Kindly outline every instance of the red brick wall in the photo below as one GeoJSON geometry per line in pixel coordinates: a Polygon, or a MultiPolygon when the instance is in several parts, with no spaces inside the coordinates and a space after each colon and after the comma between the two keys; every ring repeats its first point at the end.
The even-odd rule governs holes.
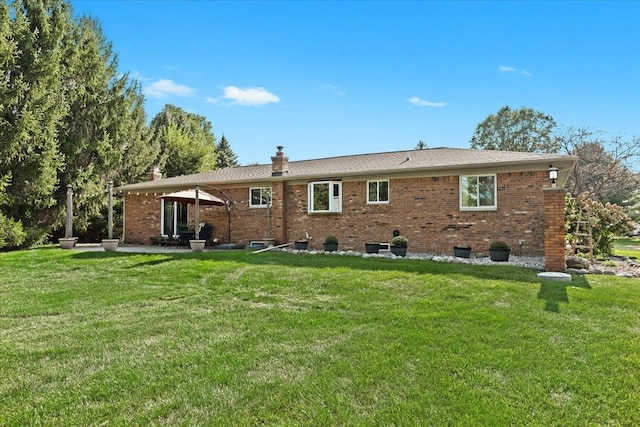
{"type": "Polygon", "coordinates": [[[147,194],[128,194],[125,198],[125,206],[124,237],[125,243],[146,244],[151,244],[151,236],[158,236],[160,232],[161,208],[161,200],[156,197],[159,195],[147,194]]]}
{"type": "MultiPolygon", "coordinates": [[[[325,237],[330,234],[338,237],[341,249],[364,250],[364,243],[370,241],[390,242],[396,229],[409,239],[409,252],[452,254],[454,245],[470,245],[475,253],[487,253],[490,241],[503,240],[511,246],[513,255],[545,255],[545,220],[543,186],[548,185],[547,171],[502,173],[497,175],[497,211],[459,211],[459,197],[458,176],[394,179],[390,179],[390,203],[383,205],[366,205],[366,180],[343,182],[343,210],[341,214],[307,214],[307,184],[273,182],[272,235],[280,243],[285,243],[305,236],[306,231],[313,237],[309,247],[320,249],[325,237]],[[519,240],[523,241],[522,248],[518,244],[519,240]]],[[[126,243],[149,243],[151,235],[159,235],[160,201],[156,195],[128,195],[126,199],[126,243]]],[[[250,241],[266,237],[266,209],[248,207],[249,188],[224,189],[236,201],[231,214],[231,241],[245,244],[250,241]]],[[[201,207],[200,219],[215,224],[214,235],[221,242],[227,242],[227,215],[224,207],[201,207]]],[[[557,221],[563,221],[563,212],[557,221]]],[[[203,191],[215,192],[202,187],[203,191]]]]}
{"type": "Polygon", "coordinates": [[[566,270],[565,261],[565,226],[564,222],[565,200],[565,196],[566,192],[564,188],[550,188],[544,188],[545,214],[544,218],[545,222],[545,271],[561,272],[566,270]]]}

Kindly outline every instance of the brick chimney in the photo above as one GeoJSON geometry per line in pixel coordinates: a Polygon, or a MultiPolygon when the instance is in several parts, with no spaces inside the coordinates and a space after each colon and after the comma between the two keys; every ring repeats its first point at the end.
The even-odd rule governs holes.
{"type": "Polygon", "coordinates": [[[160,171],[160,169],[158,165],[154,166],[147,172],[146,176],[146,180],[149,181],[153,181],[162,179],[162,174],[160,171]]]}
{"type": "Polygon", "coordinates": [[[282,149],[285,147],[281,146],[277,146],[277,150],[276,155],[271,157],[272,163],[272,176],[281,176],[288,173],[288,157],[284,155],[282,149]]]}

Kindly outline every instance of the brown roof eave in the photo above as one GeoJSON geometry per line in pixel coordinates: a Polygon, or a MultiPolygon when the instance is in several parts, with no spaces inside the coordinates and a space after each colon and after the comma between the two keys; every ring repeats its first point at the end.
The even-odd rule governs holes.
{"type": "Polygon", "coordinates": [[[293,174],[286,174],[279,176],[266,175],[262,177],[256,177],[219,181],[207,181],[195,176],[191,179],[175,180],[171,178],[155,181],[149,181],[124,185],[116,188],[115,191],[139,193],[159,193],[176,191],[194,187],[196,183],[203,187],[209,186],[222,187],[245,185],[253,183],[287,181],[303,181],[323,179],[339,179],[369,176],[389,176],[425,174],[434,176],[452,174],[465,171],[474,171],[493,170],[497,172],[544,170],[553,164],[560,169],[558,184],[564,185],[578,160],[578,156],[562,155],[549,155],[549,157],[512,161],[453,164],[438,166],[397,167],[392,169],[384,168],[375,170],[337,171],[333,173],[293,174]]]}

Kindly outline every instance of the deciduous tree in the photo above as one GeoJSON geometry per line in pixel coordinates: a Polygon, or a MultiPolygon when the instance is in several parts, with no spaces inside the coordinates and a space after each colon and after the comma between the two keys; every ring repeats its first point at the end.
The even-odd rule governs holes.
{"type": "Polygon", "coordinates": [[[154,117],[151,124],[152,141],[159,145],[161,151],[156,162],[167,177],[196,173],[214,169],[216,165],[216,152],[215,137],[212,131],[212,125],[205,117],[187,112],[178,107],[171,105],[166,105],[161,112],[154,117]]]}
{"type": "Polygon", "coordinates": [[[611,255],[613,248],[613,240],[615,236],[625,235],[632,230],[633,224],[632,220],[623,210],[620,206],[608,203],[604,204],[590,198],[587,192],[574,196],[567,192],[565,203],[565,221],[566,237],[569,242],[573,243],[576,238],[576,226],[578,220],[589,221],[591,228],[595,253],[607,256],[611,255]]]}
{"type": "Polygon", "coordinates": [[[470,142],[473,149],[499,150],[506,151],[535,152],[556,153],[559,148],[553,137],[552,132],[557,124],[551,116],[526,107],[513,110],[506,105],[495,114],[491,114],[477,126],[470,142]]]}
{"type": "Polygon", "coordinates": [[[619,136],[609,139],[605,139],[599,134],[587,128],[575,128],[571,127],[558,134],[556,139],[562,150],[568,154],[579,156],[579,160],[570,177],[567,184],[568,191],[575,195],[581,194],[586,192],[590,198],[605,203],[611,203],[624,206],[640,185],[638,174],[633,172],[632,167],[640,162],[640,138],[625,139],[619,136]]]}

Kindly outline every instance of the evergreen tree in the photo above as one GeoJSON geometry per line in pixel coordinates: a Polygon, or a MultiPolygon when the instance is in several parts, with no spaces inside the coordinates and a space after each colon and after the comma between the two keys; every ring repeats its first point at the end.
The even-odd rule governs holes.
{"type": "Polygon", "coordinates": [[[17,0],[0,5],[0,140],[0,245],[18,246],[24,238],[25,245],[39,242],[63,226],[65,217],[67,183],[74,189],[74,229],[82,234],[94,220],[101,221],[107,210],[107,180],[113,179],[115,184],[139,180],[158,154],[158,148],[150,144],[140,85],[118,72],[116,57],[97,22],[89,18],[73,19],[70,6],[62,0],[17,0]]]}
{"type": "MultiPolygon", "coordinates": [[[[9,13],[9,4],[3,3],[0,6],[0,70],[6,70],[0,77],[0,100],[4,100],[0,105],[0,132],[7,132],[7,120],[11,119],[9,112],[3,102],[5,99],[9,99],[9,80],[11,76],[11,69],[15,67],[15,60],[18,54],[17,50],[18,46],[13,37],[13,28],[9,13]]],[[[0,147],[0,198],[0,248],[8,246],[15,246],[21,244],[24,239],[24,234],[21,223],[5,216],[2,212],[3,206],[6,206],[8,197],[6,191],[6,187],[11,180],[11,170],[8,166],[10,163],[8,157],[9,150],[6,149],[4,139],[0,147]]],[[[7,141],[7,143],[16,143],[13,141],[7,141]]]]}
{"type": "Polygon", "coordinates": [[[415,147],[416,150],[421,150],[428,149],[428,145],[424,142],[425,141],[419,140],[415,147]]]}
{"type": "Polygon", "coordinates": [[[58,186],[57,173],[63,163],[64,158],[58,150],[58,132],[67,110],[67,104],[62,83],[64,70],[62,66],[64,39],[67,33],[70,16],[69,7],[60,1],[16,1],[8,5],[2,4],[2,56],[0,60],[3,74],[0,98],[0,177],[7,184],[2,207],[2,214],[11,221],[20,221],[25,231],[27,243],[39,241],[49,232],[51,223],[50,210],[56,203],[54,192],[58,186]]]}
{"type": "Polygon", "coordinates": [[[217,146],[217,156],[216,167],[219,169],[227,167],[235,167],[240,165],[237,160],[237,156],[232,150],[229,143],[224,134],[223,134],[220,141],[217,146]]]}
{"type": "MultiPolygon", "coordinates": [[[[158,149],[149,143],[148,129],[145,124],[146,118],[142,108],[143,98],[139,83],[130,81],[127,74],[121,75],[118,71],[117,60],[110,43],[106,41],[97,22],[89,18],[81,18],[74,28],[67,46],[66,61],[69,108],[60,137],[60,148],[66,160],[60,175],[60,182],[65,184],[59,187],[57,198],[61,198],[67,182],[71,184],[76,194],[74,210],[74,226],[81,236],[92,223],[90,235],[93,240],[105,235],[104,218],[107,214],[107,182],[112,179],[116,185],[127,182],[129,177],[139,180],[157,155],[158,149]]],[[[61,228],[64,218],[64,211],[57,211],[59,221],[55,225],[61,228]]]]}

